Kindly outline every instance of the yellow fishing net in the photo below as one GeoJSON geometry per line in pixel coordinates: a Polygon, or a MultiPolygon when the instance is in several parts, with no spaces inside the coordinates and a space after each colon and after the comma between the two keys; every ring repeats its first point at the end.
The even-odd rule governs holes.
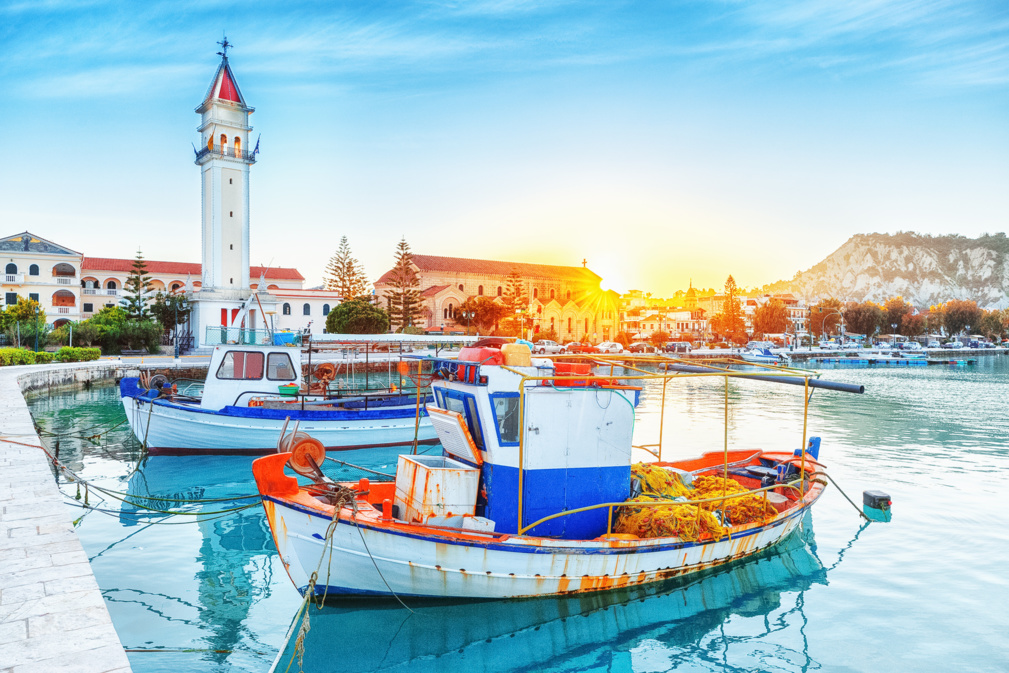
{"type": "MultiPolygon", "coordinates": [[[[734,525],[767,521],[778,512],[766,502],[762,493],[727,500],[702,503],[698,505],[671,502],[667,505],[647,506],[627,506],[619,508],[614,532],[646,538],[675,536],[687,541],[696,541],[703,537],[710,537],[717,540],[726,535],[727,529],[712,512],[724,511],[727,521],[734,525]]],[[[733,480],[715,476],[695,476],[691,487],[684,485],[677,474],[651,464],[639,463],[632,466],[632,476],[638,479],[642,487],[642,495],[637,500],[667,501],[679,497],[697,500],[744,492],[745,488],[733,480]]]]}

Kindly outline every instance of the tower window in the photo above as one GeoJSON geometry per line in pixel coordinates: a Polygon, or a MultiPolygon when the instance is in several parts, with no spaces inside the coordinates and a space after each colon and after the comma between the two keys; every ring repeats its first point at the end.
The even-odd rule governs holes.
{"type": "Polygon", "coordinates": [[[229,211],[229,217],[233,217],[233,211],[229,211]]]}
{"type": "Polygon", "coordinates": [[[241,141],[240,137],[236,136],[235,135],[233,144],[236,156],[240,155],[241,147],[241,141]]]}
{"type": "Polygon", "coordinates": [[[233,179],[231,178],[229,178],[229,184],[233,184],[233,179]]]}
{"type": "Polygon", "coordinates": [[[284,303],[282,307],[282,314],[285,315],[291,315],[291,307],[289,303],[284,303]]]}
{"type": "Polygon", "coordinates": [[[229,284],[233,284],[233,277],[232,277],[230,278],[229,279],[229,284]]]}
{"type": "Polygon", "coordinates": [[[232,250],[233,250],[233,244],[229,244],[229,249],[232,250]]]}

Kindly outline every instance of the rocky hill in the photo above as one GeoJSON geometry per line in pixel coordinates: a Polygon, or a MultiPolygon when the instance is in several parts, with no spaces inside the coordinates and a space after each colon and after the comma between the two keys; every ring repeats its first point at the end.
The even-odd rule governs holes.
{"type": "Polygon", "coordinates": [[[780,281],[764,287],[765,292],[789,292],[810,302],[832,296],[843,300],[880,301],[899,295],[916,306],[923,308],[952,299],[973,299],[983,308],[1004,307],[1009,305],[1009,239],[1002,233],[972,239],[957,235],[931,236],[908,233],[855,235],[825,259],[806,271],[800,272],[790,281],[780,281]]]}

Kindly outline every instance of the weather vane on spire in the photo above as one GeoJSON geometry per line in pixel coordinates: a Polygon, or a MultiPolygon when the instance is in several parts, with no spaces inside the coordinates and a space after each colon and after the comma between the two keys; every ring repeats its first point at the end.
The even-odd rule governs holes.
{"type": "Polygon", "coordinates": [[[222,41],[216,43],[222,46],[222,51],[217,52],[217,54],[222,56],[225,60],[227,57],[227,50],[233,46],[227,39],[226,34],[225,34],[222,41]]]}

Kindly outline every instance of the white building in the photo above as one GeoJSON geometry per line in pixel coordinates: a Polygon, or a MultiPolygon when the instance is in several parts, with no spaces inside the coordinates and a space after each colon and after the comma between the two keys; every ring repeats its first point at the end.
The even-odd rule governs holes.
{"type": "Polygon", "coordinates": [[[47,316],[47,321],[58,326],[68,321],[80,320],[82,316],[81,291],[80,280],[83,254],[62,246],[25,231],[0,240],[0,257],[5,269],[2,292],[3,306],[11,306],[17,303],[19,297],[36,300],[47,316]]]}

